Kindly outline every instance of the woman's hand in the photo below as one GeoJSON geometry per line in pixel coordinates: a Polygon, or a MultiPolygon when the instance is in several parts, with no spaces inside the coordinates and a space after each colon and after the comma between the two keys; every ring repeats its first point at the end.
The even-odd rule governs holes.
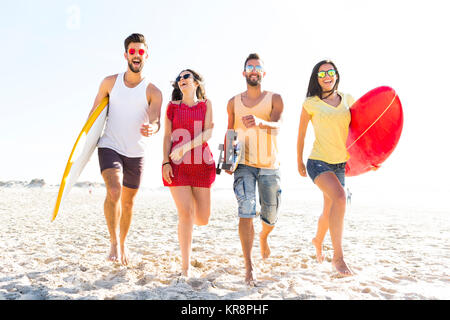
{"type": "Polygon", "coordinates": [[[163,165],[163,179],[169,183],[170,185],[172,182],[171,177],[174,177],[172,168],[170,163],[163,165]]]}
{"type": "Polygon", "coordinates": [[[301,176],[303,177],[307,177],[305,163],[304,165],[303,161],[300,161],[298,164],[298,170],[301,176]]]}
{"type": "Polygon", "coordinates": [[[186,149],[185,145],[181,145],[183,146],[179,146],[173,149],[169,156],[170,158],[173,162],[180,162],[186,152],[187,148],[186,149]]]}

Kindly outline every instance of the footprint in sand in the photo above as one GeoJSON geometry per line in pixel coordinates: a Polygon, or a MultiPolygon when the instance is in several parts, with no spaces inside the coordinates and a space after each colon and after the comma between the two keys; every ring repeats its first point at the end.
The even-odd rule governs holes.
{"type": "Polygon", "coordinates": [[[193,289],[198,290],[204,287],[207,282],[207,281],[196,279],[189,279],[187,282],[193,289]]]}
{"type": "Polygon", "coordinates": [[[361,292],[366,294],[371,292],[371,289],[367,287],[363,289],[362,288],[361,292]]]}
{"type": "Polygon", "coordinates": [[[155,277],[152,275],[142,275],[136,283],[137,285],[144,286],[149,283],[153,280],[154,280],[155,277]]]}
{"type": "Polygon", "coordinates": [[[196,268],[202,268],[204,267],[203,263],[202,263],[197,260],[193,260],[191,263],[191,267],[192,266],[196,268]]]}
{"type": "Polygon", "coordinates": [[[400,280],[392,278],[387,276],[380,277],[382,278],[380,279],[385,280],[396,284],[400,282],[400,280]]]}
{"type": "Polygon", "coordinates": [[[397,290],[389,288],[381,287],[380,290],[387,293],[391,294],[395,294],[397,291],[397,290]]]}
{"type": "Polygon", "coordinates": [[[44,264],[49,264],[55,261],[62,260],[58,257],[50,257],[52,258],[48,258],[44,260],[44,264]]]}

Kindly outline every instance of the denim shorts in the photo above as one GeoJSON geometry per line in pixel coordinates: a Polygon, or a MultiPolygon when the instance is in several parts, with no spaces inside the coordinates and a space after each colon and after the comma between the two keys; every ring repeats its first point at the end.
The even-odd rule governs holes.
{"type": "Polygon", "coordinates": [[[308,174],[312,180],[314,182],[317,177],[323,173],[328,172],[334,172],[342,186],[345,187],[345,170],[346,162],[342,163],[334,164],[330,164],[326,162],[320,160],[308,159],[307,162],[307,170],[308,174]]]}
{"type": "Polygon", "coordinates": [[[260,216],[262,221],[269,225],[275,225],[277,219],[281,201],[281,196],[280,177],[279,170],[275,169],[265,169],[239,164],[234,173],[234,182],[233,187],[236,198],[238,202],[238,216],[241,218],[252,218],[256,217],[256,184],[258,184],[258,189],[259,201],[261,208],[260,216]]]}

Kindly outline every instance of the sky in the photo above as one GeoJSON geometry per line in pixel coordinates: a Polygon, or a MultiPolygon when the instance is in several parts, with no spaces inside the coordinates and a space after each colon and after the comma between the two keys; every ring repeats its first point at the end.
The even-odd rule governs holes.
{"type": "MultiPolygon", "coordinates": [[[[218,147],[226,131],[226,104],[230,98],[247,89],[242,74],[243,63],[250,52],[256,52],[262,57],[267,74],[263,81],[263,89],[278,93],[282,96],[285,108],[280,136],[280,149],[282,180],[285,187],[312,186],[311,180],[298,176],[296,160],[296,142],[300,112],[313,66],[323,58],[335,61],[341,75],[339,90],[353,95],[357,99],[373,88],[384,85],[395,88],[403,105],[404,117],[403,131],[397,148],[377,172],[372,172],[347,180],[356,185],[386,186],[395,190],[424,189],[447,193],[450,175],[446,165],[450,155],[448,125],[450,103],[445,98],[448,82],[449,36],[450,26],[447,1],[385,1],[331,0],[315,1],[237,1],[91,1],[20,1],[0,3],[0,34],[3,44],[0,53],[0,148],[0,181],[41,178],[51,185],[60,183],[68,156],[91,108],[100,83],[105,76],[126,71],[126,63],[123,56],[123,41],[130,34],[136,32],[144,34],[149,44],[149,58],[143,72],[163,93],[162,120],[171,92],[170,82],[185,68],[192,68],[204,76],[207,97],[213,102],[214,132],[209,144],[217,161],[218,147]]],[[[160,166],[162,158],[163,128],[156,136],[149,138],[143,186],[162,187],[160,166]]],[[[79,180],[102,181],[95,153],[79,180]]],[[[231,187],[233,178],[224,173],[216,178],[216,186],[231,187]]],[[[310,152],[314,136],[310,125],[306,139],[305,160],[310,152]]]]}

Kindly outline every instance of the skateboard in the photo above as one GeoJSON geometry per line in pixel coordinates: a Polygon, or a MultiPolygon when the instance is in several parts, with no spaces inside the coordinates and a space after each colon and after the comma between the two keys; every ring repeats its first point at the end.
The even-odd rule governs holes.
{"type": "Polygon", "coordinates": [[[233,172],[235,171],[239,163],[241,156],[242,151],[240,142],[237,139],[237,133],[233,130],[228,130],[226,135],[225,144],[220,144],[219,147],[220,152],[219,159],[216,169],[216,173],[219,174],[221,173],[221,170],[227,170],[233,172]]]}

